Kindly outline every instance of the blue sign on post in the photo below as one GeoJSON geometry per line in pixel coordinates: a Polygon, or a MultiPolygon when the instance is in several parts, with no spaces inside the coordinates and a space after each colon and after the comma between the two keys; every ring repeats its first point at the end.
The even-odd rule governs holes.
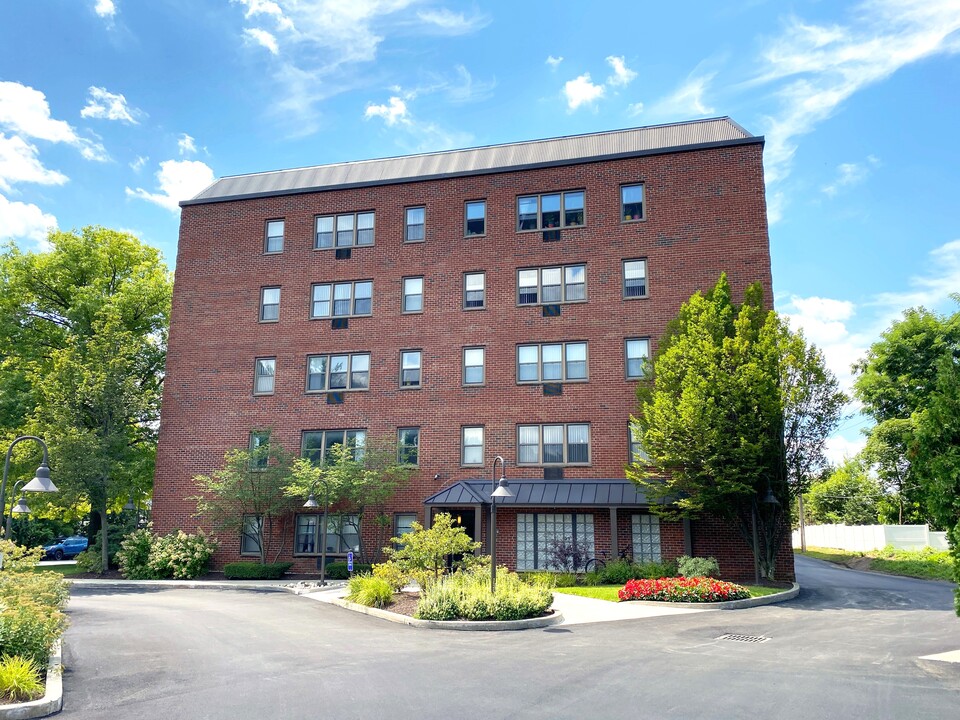
{"type": "Polygon", "coordinates": [[[354,556],[352,551],[347,553],[347,566],[348,572],[352,573],[354,569],[354,556]]]}

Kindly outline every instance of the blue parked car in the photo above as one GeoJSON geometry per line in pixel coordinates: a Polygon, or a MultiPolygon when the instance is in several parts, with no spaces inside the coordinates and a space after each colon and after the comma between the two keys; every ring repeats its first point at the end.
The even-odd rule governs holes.
{"type": "Polygon", "coordinates": [[[63,538],[57,538],[53,544],[48,545],[43,548],[46,557],[58,560],[74,557],[88,548],[88,538],[80,536],[70,536],[63,538]]]}

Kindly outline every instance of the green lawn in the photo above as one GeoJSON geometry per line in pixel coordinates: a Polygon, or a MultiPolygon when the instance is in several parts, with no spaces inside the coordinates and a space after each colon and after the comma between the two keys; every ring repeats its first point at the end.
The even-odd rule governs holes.
{"type": "Polygon", "coordinates": [[[51,566],[43,565],[39,565],[34,568],[34,572],[39,572],[50,571],[59,573],[65,576],[80,574],[81,572],[76,565],[57,565],[51,566]]]}
{"type": "MultiPolygon", "coordinates": [[[[575,595],[616,602],[619,602],[618,591],[624,586],[620,585],[602,585],[600,586],[589,586],[561,587],[552,589],[556,592],[575,595]]],[[[774,588],[762,586],[756,586],[746,585],[745,587],[749,590],[752,597],[760,597],[784,591],[784,588],[774,588]]]]}
{"type": "Polygon", "coordinates": [[[855,561],[861,561],[856,565],[857,569],[870,570],[901,576],[952,581],[954,577],[953,572],[953,560],[947,551],[935,551],[927,549],[917,551],[897,550],[890,548],[863,553],[819,547],[809,547],[805,553],[796,550],[795,553],[848,566],[855,561]]]}

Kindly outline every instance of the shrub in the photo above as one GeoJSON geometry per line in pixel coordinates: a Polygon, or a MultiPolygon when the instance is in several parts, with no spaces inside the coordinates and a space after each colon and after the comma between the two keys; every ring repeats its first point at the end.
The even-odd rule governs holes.
{"type": "Polygon", "coordinates": [[[607,564],[601,573],[603,582],[607,584],[617,584],[622,585],[628,581],[643,576],[638,573],[639,568],[633,563],[625,559],[621,559],[607,564]]]}
{"type": "Polygon", "coordinates": [[[408,579],[398,564],[391,561],[372,565],[372,573],[374,577],[382,579],[386,582],[396,591],[400,590],[407,584],[408,579]]]}
{"type": "Polygon", "coordinates": [[[679,575],[689,578],[696,577],[711,577],[716,578],[720,576],[720,572],[718,563],[715,558],[711,557],[704,558],[698,557],[692,557],[684,555],[677,558],[676,561],[679,575]]]}
{"type": "Polygon", "coordinates": [[[0,698],[5,698],[13,702],[23,702],[37,699],[44,694],[44,686],[41,680],[39,666],[30,659],[16,656],[4,655],[0,658],[0,698]]]}
{"type": "Polygon", "coordinates": [[[678,575],[676,561],[660,560],[646,560],[648,561],[635,562],[636,572],[636,577],[633,579],[655,579],[667,577],[673,577],[678,575]]]}
{"type": "Polygon", "coordinates": [[[155,575],[149,564],[150,555],[154,542],[154,537],[150,529],[138,529],[126,536],[123,540],[116,556],[119,569],[125,578],[132,579],[154,579],[155,575]]]}
{"type": "Polygon", "coordinates": [[[413,531],[391,540],[397,547],[385,547],[384,551],[388,557],[397,563],[405,574],[412,578],[423,588],[428,584],[436,581],[448,571],[448,561],[451,556],[460,556],[452,564],[454,570],[474,565],[477,561],[473,554],[480,547],[480,543],[472,541],[463,527],[453,525],[453,518],[447,513],[440,513],[434,517],[432,526],[428,529],[416,522],[412,522],[413,531]]]}
{"type": "Polygon", "coordinates": [[[948,530],[948,536],[950,551],[953,562],[953,579],[957,586],[955,589],[955,610],[957,615],[960,616],[960,521],[956,526],[948,530]]]}
{"type": "Polygon", "coordinates": [[[41,547],[28,548],[17,544],[9,540],[0,540],[0,553],[3,557],[2,573],[28,573],[33,572],[43,555],[43,551],[41,547]]]}
{"type": "Polygon", "coordinates": [[[345,598],[351,601],[365,606],[382,608],[392,602],[394,591],[393,587],[384,579],[367,574],[351,576],[348,585],[349,592],[345,598]]]}
{"type": "MultiPolygon", "coordinates": [[[[332,562],[325,565],[325,576],[329,579],[348,579],[350,575],[347,562],[332,562]]],[[[367,573],[372,572],[372,565],[368,564],[354,562],[354,574],[367,573]]]]}
{"type": "Polygon", "coordinates": [[[224,564],[223,572],[226,579],[251,579],[274,580],[280,579],[293,565],[289,562],[283,562],[262,564],[254,562],[243,561],[224,564]]]}
{"type": "Polygon", "coordinates": [[[179,530],[166,536],[155,537],[149,554],[148,569],[158,578],[193,579],[205,573],[210,559],[217,547],[217,542],[200,531],[195,536],[179,530]]]}
{"type": "Polygon", "coordinates": [[[620,601],[637,600],[648,600],[674,602],[717,602],[750,598],[749,591],[742,586],[705,577],[688,578],[684,577],[631,580],[618,593],[620,601]]]}
{"type": "Polygon", "coordinates": [[[38,666],[45,667],[48,659],[50,649],[66,628],[67,621],[65,616],[60,610],[52,609],[23,596],[15,605],[0,605],[0,653],[19,656],[34,661],[38,666]]]}
{"type": "Polygon", "coordinates": [[[423,619],[446,620],[461,618],[471,620],[512,620],[538,616],[549,608],[553,600],[552,594],[545,584],[530,584],[524,581],[515,573],[504,570],[498,576],[496,596],[490,592],[489,579],[485,572],[458,572],[444,577],[422,590],[415,617],[423,619]]]}
{"type": "Polygon", "coordinates": [[[577,572],[583,569],[591,556],[587,543],[566,537],[552,540],[547,547],[546,559],[547,567],[567,572],[577,572]]]}
{"type": "Polygon", "coordinates": [[[63,610],[69,598],[70,583],[58,573],[50,571],[9,575],[0,573],[0,603],[8,605],[20,602],[22,598],[27,598],[50,610],[63,610]]]}

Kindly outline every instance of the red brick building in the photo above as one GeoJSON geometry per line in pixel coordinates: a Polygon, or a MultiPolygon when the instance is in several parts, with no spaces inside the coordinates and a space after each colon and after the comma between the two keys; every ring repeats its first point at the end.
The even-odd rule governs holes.
{"type": "MultiPolygon", "coordinates": [[[[262,441],[257,431],[269,428],[271,441],[318,458],[336,442],[386,436],[399,438],[419,470],[388,507],[397,532],[443,508],[485,544],[493,457],[503,456],[513,497],[497,503],[497,559],[515,568],[543,567],[551,540],[574,536],[598,556],[629,548],[637,558],[716,555],[724,575],[748,580],[754,571],[749,546],[733,529],[712,522],[660,522],[623,474],[633,450],[628,426],[641,359],[653,351],[665,326],[692,292],[712,286],[725,270],[736,295],[758,280],[772,299],[762,162],[762,142],[728,118],[223,178],[183,205],[153,507],[156,530],[196,527],[193,476],[219,468],[226,450],[262,441]]],[[[292,507],[281,556],[305,571],[314,568],[319,546],[318,513],[292,507]]],[[[214,562],[222,563],[254,550],[250,538],[224,537],[214,562]]],[[[331,534],[328,550],[336,556],[357,543],[347,530],[331,534]]],[[[785,545],[778,577],[793,576],[792,556],[785,545]]]]}

